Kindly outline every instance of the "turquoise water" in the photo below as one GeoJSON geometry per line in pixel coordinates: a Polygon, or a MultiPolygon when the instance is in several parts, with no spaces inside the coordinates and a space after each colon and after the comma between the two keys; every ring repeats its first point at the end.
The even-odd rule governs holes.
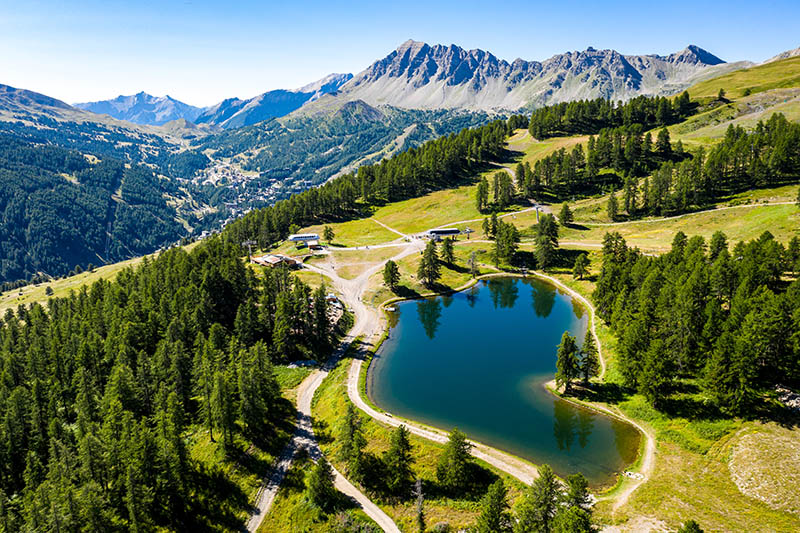
{"type": "Polygon", "coordinates": [[[391,321],[389,337],[373,360],[368,377],[368,393],[375,404],[392,413],[448,430],[455,426],[474,439],[512,453],[538,464],[547,463],[561,476],[581,471],[594,486],[614,483],[613,476],[635,460],[640,436],[634,428],[616,420],[558,399],[544,389],[544,383],[554,378],[557,346],[564,331],[568,330],[582,342],[589,318],[581,305],[551,285],[538,280],[514,278],[495,278],[455,295],[400,303],[391,321]]]}

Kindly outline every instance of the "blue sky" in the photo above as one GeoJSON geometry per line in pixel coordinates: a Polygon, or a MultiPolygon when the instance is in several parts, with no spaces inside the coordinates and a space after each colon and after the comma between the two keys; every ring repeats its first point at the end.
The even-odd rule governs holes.
{"type": "Polygon", "coordinates": [[[115,1],[0,0],[0,83],[34,90],[71,102],[104,99],[143,90],[156,95],[168,94],[193,105],[209,105],[227,97],[250,97],[270,89],[298,87],[332,72],[358,72],[408,39],[485,49],[504,59],[543,60],[555,54],[588,47],[613,48],[625,54],[667,54],[694,43],[724,59],[762,61],[782,51],[800,46],[800,0],[725,1],[673,0],[666,2],[633,1],[601,2],[558,0],[549,2],[505,0],[483,1],[351,1],[246,1],[212,2],[203,0],[115,1]]]}

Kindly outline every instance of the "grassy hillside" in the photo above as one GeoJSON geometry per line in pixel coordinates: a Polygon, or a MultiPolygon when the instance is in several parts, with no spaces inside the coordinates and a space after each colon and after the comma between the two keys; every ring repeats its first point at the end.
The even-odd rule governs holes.
{"type": "Polygon", "coordinates": [[[744,96],[774,89],[800,87],[800,57],[794,57],[732,72],[712,79],[701,82],[689,88],[688,91],[693,98],[711,98],[716,97],[720,89],[724,89],[728,98],[738,98],[744,96]]]}

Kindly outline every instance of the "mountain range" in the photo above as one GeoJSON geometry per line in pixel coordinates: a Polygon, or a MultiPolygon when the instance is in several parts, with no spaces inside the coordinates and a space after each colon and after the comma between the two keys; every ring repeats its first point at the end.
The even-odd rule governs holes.
{"type": "Polygon", "coordinates": [[[570,100],[601,97],[616,100],[626,100],[639,95],[664,95],[679,92],[702,78],[745,66],[741,63],[730,64],[694,45],[668,56],[650,55],[623,55],[616,51],[595,49],[559,54],[543,62],[517,59],[510,63],[482,50],[466,50],[457,46],[432,45],[409,40],[383,59],[375,62],[342,87],[340,92],[346,98],[363,100],[371,104],[387,104],[399,107],[414,108],[476,109],[490,111],[528,109],[570,100]]]}
{"type": "Polygon", "coordinates": [[[169,122],[182,119],[198,124],[207,124],[229,129],[253,124],[272,118],[284,116],[325,94],[336,92],[341,86],[352,78],[352,74],[331,74],[321,79],[295,90],[275,90],[266,92],[249,99],[229,98],[212,106],[201,108],[187,104],[167,96],[161,97],[153,96],[144,92],[127,96],[122,95],[110,100],[73,104],[77,108],[99,114],[106,114],[116,119],[127,121],[142,125],[163,125],[169,122]]]}
{"type": "Polygon", "coordinates": [[[651,55],[624,55],[614,50],[597,50],[593,48],[556,55],[542,62],[517,59],[510,63],[482,50],[467,50],[455,45],[435,45],[409,40],[358,74],[333,74],[296,90],[272,90],[249,99],[229,98],[206,108],[194,107],[167,96],[157,97],[144,93],[96,102],[74,104],[79,108],[139,124],[160,125],[177,119],[229,129],[250,125],[272,118],[285,116],[306,104],[327,95],[350,101],[361,100],[372,105],[387,105],[410,109],[462,109],[492,112],[528,109],[570,100],[601,97],[616,100],[626,100],[639,95],[667,95],[676,93],[703,79],[748,66],[747,62],[728,63],[695,45],[667,56],[651,55]]]}

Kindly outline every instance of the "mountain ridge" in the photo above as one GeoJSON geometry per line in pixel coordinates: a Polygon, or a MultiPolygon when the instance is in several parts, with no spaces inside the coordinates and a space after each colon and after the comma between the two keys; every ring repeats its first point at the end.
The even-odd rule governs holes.
{"type": "Polygon", "coordinates": [[[529,108],[575,99],[599,97],[625,100],[640,94],[674,93],[690,85],[693,77],[708,69],[723,70],[726,62],[694,44],[670,55],[624,55],[612,49],[598,50],[590,47],[585,50],[558,54],[544,61],[528,61],[518,58],[511,63],[481,49],[467,50],[456,45],[432,45],[409,39],[385,57],[376,61],[341,87],[340,92],[345,98],[360,99],[374,105],[384,104],[410,108],[462,108],[489,111],[529,108]]]}

